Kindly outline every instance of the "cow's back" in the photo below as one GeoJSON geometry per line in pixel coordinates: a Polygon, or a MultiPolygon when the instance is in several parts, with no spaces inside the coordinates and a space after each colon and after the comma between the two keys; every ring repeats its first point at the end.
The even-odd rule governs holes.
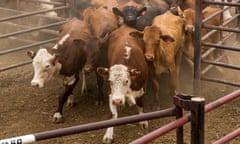
{"type": "Polygon", "coordinates": [[[153,19],[153,24],[151,25],[159,27],[161,35],[168,35],[175,39],[174,40],[173,45],[176,49],[175,53],[177,52],[179,48],[183,46],[184,38],[184,19],[179,16],[174,15],[170,12],[167,12],[163,14],[158,16],[153,19]]]}
{"type": "Polygon", "coordinates": [[[67,34],[71,34],[70,35],[72,38],[76,38],[81,39],[87,41],[90,39],[91,33],[89,27],[89,25],[85,22],[76,18],[71,19],[69,22],[68,22],[61,26],[63,27],[60,28],[59,35],[58,40],[59,40],[67,34]]]}
{"type": "Polygon", "coordinates": [[[144,57],[143,49],[144,49],[143,45],[140,44],[139,41],[134,38],[135,37],[130,36],[130,32],[133,32],[137,30],[124,25],[118,29],[112,32],[109,39],[109,45],[108,50],[109,62],[110,66],[117,64],[122,64],[126,66],[131,69],[135,69],[139,71],[141,71],[141,76],[134,80],[133,84],[135,85],[130,87],[134,87],[134,89],[138,89],[142,88],[146,84],[146,80],[148,73],[148,67],[144,57]],[[129,52],[127,52],[127,49],[129,49],[129,52]]]}

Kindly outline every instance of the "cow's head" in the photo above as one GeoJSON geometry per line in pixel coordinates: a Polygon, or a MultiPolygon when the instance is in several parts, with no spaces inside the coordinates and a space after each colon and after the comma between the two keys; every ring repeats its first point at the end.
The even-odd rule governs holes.
{"type": "Polygon", "coordinates": [[[174,38],[172,36],[168,35],[162,35],[159,28],[155,26],[146,26],[143,33],[141,32],[134,32],[130,33],[130,35],[136,37],[141,38],[141,36],[143,40],[145,45],[145,58],[149,61],[153,61],[155,59],[157,52],[161,46],[162,45],[171,45],[173,41],[174,43],[174,38]],[[161,42],[163,43],[160,43],[161,42]]]}
{"type": "Polygon", "coordinates": [[[129,70],[126,66],[120,64],[112,66],[109,70],[108,68],[99,67],[97,68],[97,72],[103,77],[108,79],[110,87],[110,92],[109,97],[111,102],[115,105],[120,106],[120,105],[124,105],[126,100],[126,96],[129,95],[130,91],[130,87],[132,79],[134,79],[141,73],[135,69],[133,69],[129,70]]]}
{"type": "Polygon", "coordinates": [[[28,56],[32,58],[34,60],[32,61],[34,72],[34,76],[31,82],[31,85],[40,88],[44,86],[44,83],[51,79],[54,74],[58,71],[60,70],[61,65],[58,63],[56,63],[57,56],[55,54],[53,55],[48,52],[47,49],[43,48],[39,49],[36,53],[32,51],[29,51],[27,52],[28,56]]]}
{"type": "Polygon", "coordinates": [[[135,27],[136,23],[137,17],[141,16],[147,9],[146,7],[142,7],[140,8],[133,6],[125,6],[122,10],[122,11],[116,7],[112,8],[112,10],[114,14],[119,16],[122,17],[123,17],[123,19],[124,23],[128,25],[128,26],[135,27]]]}

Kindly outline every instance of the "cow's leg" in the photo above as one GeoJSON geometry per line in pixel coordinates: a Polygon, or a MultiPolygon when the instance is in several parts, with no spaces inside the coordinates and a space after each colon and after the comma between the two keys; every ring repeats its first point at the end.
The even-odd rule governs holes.
{"type": "Polygon", "coordinates": [[[63,118],[62,113],[64,104],[68,98],[72,93],[74,88],[79,80],[79,75],[77,74],[73,75],[75,76],[70,77],[66,77],[64,83],[65,87],[65,91],[60,95],[59,100],[58,107],[56,111],[53,116],[53,120],[56,124],[57,123],[63,122],[63,118]]]}
{"type": "MultiPolygon", "coordinates": [[[[143,96],[141,96],[141,97],[137,99],[136,104],[137,104],[138,112],[139,114],[143,114],[144,113],[143,102],[143,96]]],[[[146,120],[144,121],[140,121],[139,124],[141,127],[145,129],[148,128],[148,121],[146,120]]]]}
{"type": "Polygon", "coordinates": [[[87,86],[86,79],[86,75],[84,70],[82,70],[82,82],[81,95],[83,95],[87,94],[88,91],[87,86]]]}
{"type": "MultiPolygon", "coordinates": [[[[153,106],[154,109],[159,110],[160,108],[160,94],[159,90],[160,91],[159,78],[160,76],[158,77],[155,72],[155,68],[154,68],[152,63],[148,63],[149,65],[149,75],[151,76],[149,76],[151,84],[150,85],[152,84],[153,90],[154,99],[153,106]]],[[[148,90],[150,89],[148,88],[147,88],[148,90]]]]}
{"type": "Polygon", "coordinates": [[[170,67],[169,74],[170,72],[169,81],[169,94],[170,96],[174,96],[176,93],[176,71],[174,67],[172,67],[171,69],[170,67]]]}
{"type": "Polygon", "coordinates": [[[180,75],[179,77],[180,73],[180,70],[182,61],[183,51],[181,50],[180,49],[176,56],[175,61],[175,65],[173,64],[171,69],[174,70],[170,73],[173,73],[170,75],[176,75],[173,77],[173,81],[175,81],[173,85],[175,85],[175,87],[173,87],[175,92],[175,90],[180,90],[180,75]]]}
{"type": "MultiPolygon", "coordinates": [[[[114,127],[111,127],[107,128],[107,129],[103,138],[103,143],[107,144],[111,144],[113,141],[114,127]]],[[[109,104],[110,110],[112,114],[112,119],[117,119],[118,116],[117,107],[116,105],[113,105],[111,100],[109,100],[109,104]]]]}
{"type": "Polygon", "coordinates": [[[102,105],[104,101],[104,95],[103,90],[104,80],[97,72],[96,70],[95,72],[97,81],[98,91],[98,95],[96,103],[98,105],[102,105]]]}

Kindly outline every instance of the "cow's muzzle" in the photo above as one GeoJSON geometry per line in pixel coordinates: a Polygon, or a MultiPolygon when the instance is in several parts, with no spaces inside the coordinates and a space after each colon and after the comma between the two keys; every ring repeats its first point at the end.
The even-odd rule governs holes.
{"type": "Polygon", "coordinates": [[[154,56],[150,54],[145,54],[145,58],[149,61],[153,61],[154,60],[154,56]]]}
{"type": "Polygon", "coordinates": [[[39,88],[42,88],[43,86],[44,85],[37,82],[33,81],[31,82],[31,86],[39,88]]]}
{"type": "Polygon", "coordinates": [[[113,100],[112,101],[113,105],[119,106],[123,105],[123,100],[119,99],[115,99],[113,100]]]}

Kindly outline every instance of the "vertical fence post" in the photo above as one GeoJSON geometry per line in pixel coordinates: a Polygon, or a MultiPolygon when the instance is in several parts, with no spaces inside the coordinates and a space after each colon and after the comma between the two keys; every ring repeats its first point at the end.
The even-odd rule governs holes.
{"type": "Polygon", "coordinates": [[[202,0],[195,0],[196,5],[195,12],[195,25],[194,42],[194,94],[196,95],[200,95],[200,73],[201,55],[201,37],[202,19],[202,0]]]}
{"type": "Polygon", "coordinates": [[[204,118],[205,114],[204,111],[205,103],[205,99],[203,98],[198,97],[194,97],[190,100],[192,100],[191,111],[191,144],[204,144],[204,118]]]}
{"type": "MultiPolygon", "coordinates": [[[[238,16],[237,19],[237,27],[240,28],[240,16],[238,16]]],[[[240,14],[240,7],[236,7],[236,14],[240,14]]],[[[239,42],[240,38],[240,33],[237,33],[237,39],[239,42]]],[[[240,1],[238,0],[237,1],[237,3],[240,3],[240,1]]]]}
{"type": "MultiPolygon", "coordinates": [[[[205,99],[200,97],[196,97],[183,95],[176,95],[178,96],[174,96],[173,101],[175,105],[177,108],[177,113],[176,117],[178,117],[183,114],[181,109],[183,109],[191,112],[190,120],[191,122],[191,144],[204,144],[204,117],[205,99]]],[[[183,127],[179,127],[177,130],[177,144],[183,144],[184,140],[183,139],[183,133],[180,132],[183,132],[183,127]]]]}
{"type": "MultiPolygon", "coordinates": [[[[181,126],[176,129],[177,144],[183,144],[184,142],[183,136],[184,138],[183,130],[183,126],[181,126]]],[[[178,119],[182,117],[183,115],[183,111],[181,107],[177,106],[176,107],[176,119],[178,119]]]]}

